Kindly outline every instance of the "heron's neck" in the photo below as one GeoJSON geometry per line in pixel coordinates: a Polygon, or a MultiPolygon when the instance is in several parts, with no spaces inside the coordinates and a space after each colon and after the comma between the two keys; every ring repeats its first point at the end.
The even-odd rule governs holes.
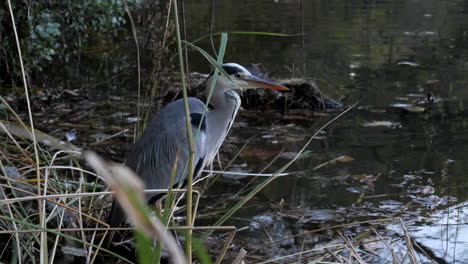
{"type": "MultiPolygon", "coordinates": [[[[220,128],[220,132],[216,131],[218,133],[225,132],[227,134],[234,120],[241,103],[241,100],[238,94],[234,91],[230,89],[226,89],[226,87],[231,87],[233,84],[227,80],[224,76],[219,76],[216,82],[210,102],[214,109],[211,111],[213,116],[217,123],[215,126],[216,128],[220,128]]],[[[209,92],[209,86],[207,86],[207,97],[209,92]]]]}
{"type": "Polygon", "coordinates": [[[211,162],[214,158],[214,156],[218,151],[221,145],[228,133],[233,123],[238,111],[241,104],[241,100],[239,96],[236,92],[232,90],[227,91],[220,94],[216,94],[217,98],[213,98],[215,103],[211,105],[213,105],[214,109],[208,113],[207,121],[208,121],[207,127],[210,131],[209,132],[210,137],[209,139],[211,142],[210,146],[213,152],[212,156],[208,157],[208,161],[211,162]]]}

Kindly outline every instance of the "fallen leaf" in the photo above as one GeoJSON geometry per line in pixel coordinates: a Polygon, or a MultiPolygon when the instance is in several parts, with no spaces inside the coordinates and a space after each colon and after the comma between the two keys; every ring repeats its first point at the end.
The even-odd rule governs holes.
{"type": "Polygon", "coordinates": [[[339,157],[335,160],[343,163],[344,163],[353,161],[354,159],[352,157],[348,156],[342,156],[340,157],[339,157]]]}
{"type": "Polygon", "coordinates": [[[68,89],[64,89],[62,92],[64,95],[72,97],[77,97],[80,95],[74,91],[68,89]]]}

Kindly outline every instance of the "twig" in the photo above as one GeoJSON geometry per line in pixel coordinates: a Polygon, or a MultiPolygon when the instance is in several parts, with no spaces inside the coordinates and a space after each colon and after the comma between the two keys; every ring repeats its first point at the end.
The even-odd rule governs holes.
{"type": "Polygon", "coordinates": [[[402,219],[400,218],[402,228],[404,233],[404,237],[407,245],[407,253],[409,257],[410,261],[410,263],[415,264],[417,264],[418,263],[415,255],[415,251],[412,245],[412,242],[407,229],[406,228],[405,224],[404,224],[402,219]]]}
{"type": "Polygon", "coordinates": [[[131,129],[126,129],[110,136],[104,138],[90,144],[91,146],[95,146],[100,143],[106,140],[113,138],[129,131],[131,129]]]}
{"type": "Polygon", "coordinates": [[[371,228],[371,229],[376,235],[386,246],[390,251],[392,256],[393,262],[394,263],[401,263],[401,262],[395,252],[395,251],[385,240],[374,228],[371,228]]]}
{"type": "MultiPolygon", "coordinates": [[[[305,242],[306,238],[303,238],[302,240],[301,249],[301,253],[298,258],[297,263],[301,263],[302,256],[302,252],[304,251],[305,242]]],[[[330,249],[325,249],[328,250],[330,249]]]]}
{"type": "Polygon", "coordinates": [[[339,263],[343,263],[341,259],[336,256],[329,248],[325,248],[325,250],[329,255],[339,263]]]}
{"type": "Polygon", "coordinates": [[[337,232],[339,235],[341,237],[348,247],[349,250],[351,254],[350,253],[350,257],[353,256],[360,264],[364,264],[365,263],[359,255],[355,249],[355,247],[349,239],[344,236],[343,236],[341,232],[337,232]]]}

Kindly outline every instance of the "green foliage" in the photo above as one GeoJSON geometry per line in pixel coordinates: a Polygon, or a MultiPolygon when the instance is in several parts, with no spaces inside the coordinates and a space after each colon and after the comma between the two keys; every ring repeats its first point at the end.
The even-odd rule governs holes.
{"type": "MultiPolygon", "coordinates": [[[[57,61],[66,63],[77,57],[79,50],[86,47],[87,40],[92,36],[102,34],[116,35],[119,28],[126,23],[126,15],[122,0],[86,0],[76,1],[50,0],[26,1],[12,0],[13,10],[26,69],[28,73],[43,71],[48,65],[57,61]]],[[[19,76],[18,60],[10,16],[5,3],[0,5],[0,37],[1,41],[0,58],[0,68],[5,76],[0,77],[14,79],[19,76]]],[[[132,11],[140,7],[142,0],[127,0],[129,7],[132,11]]]]}

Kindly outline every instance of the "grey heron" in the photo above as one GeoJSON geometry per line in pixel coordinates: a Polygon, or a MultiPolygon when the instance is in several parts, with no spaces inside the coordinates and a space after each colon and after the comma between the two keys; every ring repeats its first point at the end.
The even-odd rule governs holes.
{"type": "MultiPolygon", "coordinates": [[[[213,90],[210,102],[212,110],[208,110],[202,101],[192,97],[188,98],[193,134],[195,138],[194,145],[194,164],[193,177],[196,178],[200,175],[203,168],[212,162],[230,129],[241,104],[241,100],[235,89],[269,88],[279,90],[289,90],[284,85],[254,75],[244,67],[235,63],[226,63],[221,66],[231,78],[231,80],[219,73],[213,90]]],[[[126,165],[135,171],[142,179],[147,188],[156,189],[162,189],[169,188],[171,173],[177,156],[177,166],[175,176],[174,187],[183,186],[187,176],[185,167],[189,157],[188,143],[186,131],[184,108],[184,101],[180,99],[167,105],[148,125],[128,155],[126,165]]],[[[114,202],[108,223],[113,227],[120,226],[125,219],[122,209],[114,202]]],[[[148,203],[152,204],[162,198],[165,194],[157,194],[148,197],[148,203]]],[[[206,90],[207,98],[210,91],[210,85],[215,74],[212,73],[206,80],[206,90]]]]}

